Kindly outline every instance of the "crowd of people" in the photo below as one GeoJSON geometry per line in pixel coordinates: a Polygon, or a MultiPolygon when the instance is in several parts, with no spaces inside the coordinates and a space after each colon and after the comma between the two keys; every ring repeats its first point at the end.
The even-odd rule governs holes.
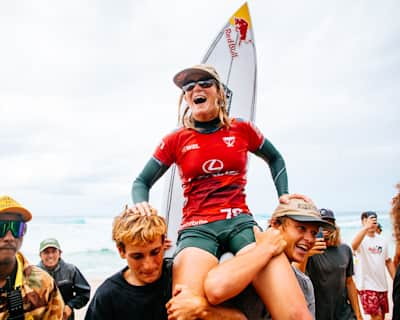
{"type": "Polygon", "coordinates": [[[388,285],[385,274],[385,267],[393,280],[393,319],[400,319],[400,272],[398,267],[400,255],[400,193],[393,198],[391,214],[393,218],[395,238],[397,242],[395,258],[391,259],[386,242],[380,233],[377,213],[371,210],[361,213],[361,227],[350,246],[341,242],[340,231],[333,209],[318,209],[309,197],[299,194],[290,194],[285,162],[282,156],[269,140],[251,122],[229,117],[223,83],[215,69],[207,65],[197,65],[175,74],[174,82],[182,91],[178,106],[184,101],[186,105],[180,117],[180,127],[164,137],[147,164],[134,181],[132,189],[133,205],[115,217],[112,227],[112,238],[121,258],[126,260],[126,267],[105,280],[90,299],[90,285],[77,267],[63,260],[61,246],[57,239],[47,237],[39,245],[40,263],[31,266],[19,250],[33,214],[9,196],[0,196],[0,319],[74,319],[74,309],[82,308],[89,302],[85,320],[116,319],[163,319],[174,320],[197,319],[229,319],[330,320],[363,319],[364,313],[374,320],[383,320],[389,311],[388,285]],[[149,202],[150,189],[172,164],[178,165],[185,200],[182,211],[182,220],[177,239],[177,247],[173,258],[164,258],[164,251],[171,245],[167,236],[167,222],[149,202]],[[277,193],[277,205],[267,226],[258,225],[246,203],[245,191],[248,152],[263,159],[270,170],[277,193]],[[231,251],[232,257],[220,262],[221,255],[231,251]],[[354,266],[354,256],[359,262],[354,266]]]}

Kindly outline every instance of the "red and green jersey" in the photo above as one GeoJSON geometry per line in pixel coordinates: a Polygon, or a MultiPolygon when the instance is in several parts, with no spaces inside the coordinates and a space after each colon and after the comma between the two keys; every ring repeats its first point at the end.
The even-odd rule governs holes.
{"type": "Polygon", "coordinates": [[[183,216],[181,228],[230,218],[240,213],[250,213],[246,203],[245,187],[248,156],[248,152],[257,152],[264,140],[263,135],[252,123],[233,119],[230,128],[223,128],[211,133],[200,133],[192,129],[181,128],[165,137],[154,153],[154,157],[168,167],[173,163],[177,164],[183,187],[185,201],[183,209],[183,216]]]}

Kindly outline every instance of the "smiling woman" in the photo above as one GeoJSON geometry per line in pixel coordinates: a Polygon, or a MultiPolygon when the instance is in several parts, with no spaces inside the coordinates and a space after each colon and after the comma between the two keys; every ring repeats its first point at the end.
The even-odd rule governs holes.
{"type": "MultiPolygon", "coordinates": [[[[225,251],[230,251],[235,254],[243,252],[255,243],[253,228],[256,223],[247,205],[245,192],[248,152],[253,153],[263,159],[269,166],[280,202],[286,203],[289,199],[286,169],[282,156],[252,123],[238,118],[228,118],[225,88],[217,72],[212,66],[203,64],[187,68],[177,73],[173,79],[175,84],[182,90],[178,106],[184,101],[187,105],[179,116],[182,127],[164,137],[146,166],[133,183],[132,195],[136,210],[145,215],[151,215],[151,207],[148,201],[150,188],[167,170],[174,162],[179,168],[185,201],[173,267],[173,284],[185,284],[199,296],[204,296],[204,280],[209,270],[218,264],[218,260],[225,251]]],[[[278,298],[264,293],[269,284],[265,284],[266,278],[258,277],[255,286],[265,301],[278,298]]],[[[288,260],[280,259],[281,263],[275,264],[277,269],[290,271],[288,260]]],[[[298,301],[305,301],[296,298],[301,292],[293,276],[293,297],[298,301]]],[[[300,309],[307,312],[306,305],[295,304],[297,316],[300,309]]],[[[286,319],[286,315],[281,312],[275,314],[271,309],[273,317],[286,319]]],[[[287,318],[290,318],[290,307],[288,311],[287,318]]]]}

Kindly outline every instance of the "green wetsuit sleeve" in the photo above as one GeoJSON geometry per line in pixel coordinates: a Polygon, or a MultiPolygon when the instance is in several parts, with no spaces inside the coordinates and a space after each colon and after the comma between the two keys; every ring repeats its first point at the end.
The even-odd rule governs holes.
{"type": "Polygon", "coordinates": [[[277,192],[279,197],[283,194],[288,194],[288,179],[284,160],[282,156],[279,152],[265,137],[263,142],[259,149],[254,153],[268,163],[277,192]]]}
{"type": "Polygon", "coordinates": [[[167,171],[169,167],[165,165],[153,157],[147,162],[147,163],[142,171],[133,183],[131,192],[133,203],[137,203],[149,200],[149,190],[160,177],[167,171]]]}

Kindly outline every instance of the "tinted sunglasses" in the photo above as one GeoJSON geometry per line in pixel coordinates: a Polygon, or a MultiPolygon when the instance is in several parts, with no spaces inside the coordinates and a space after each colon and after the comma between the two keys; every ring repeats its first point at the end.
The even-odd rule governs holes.
{"type": "Polygon", "coordinates": [[[202,88],[209,88],[215,83],[215,79],[210,78],[210,79],[194,81],[189,82],[182,86],[182,89],[185,93],[188,92],[192,91],[196,85],[196,84],[200,86],[202,88]]]}
{"type": "Polygon", "coordinates": [[[26,223],[24,221],[4,220],[0,220],[0,238],[5,237],[5,236],[9,229],[15,238],[20,238],[24,235],[26,223]]]}

